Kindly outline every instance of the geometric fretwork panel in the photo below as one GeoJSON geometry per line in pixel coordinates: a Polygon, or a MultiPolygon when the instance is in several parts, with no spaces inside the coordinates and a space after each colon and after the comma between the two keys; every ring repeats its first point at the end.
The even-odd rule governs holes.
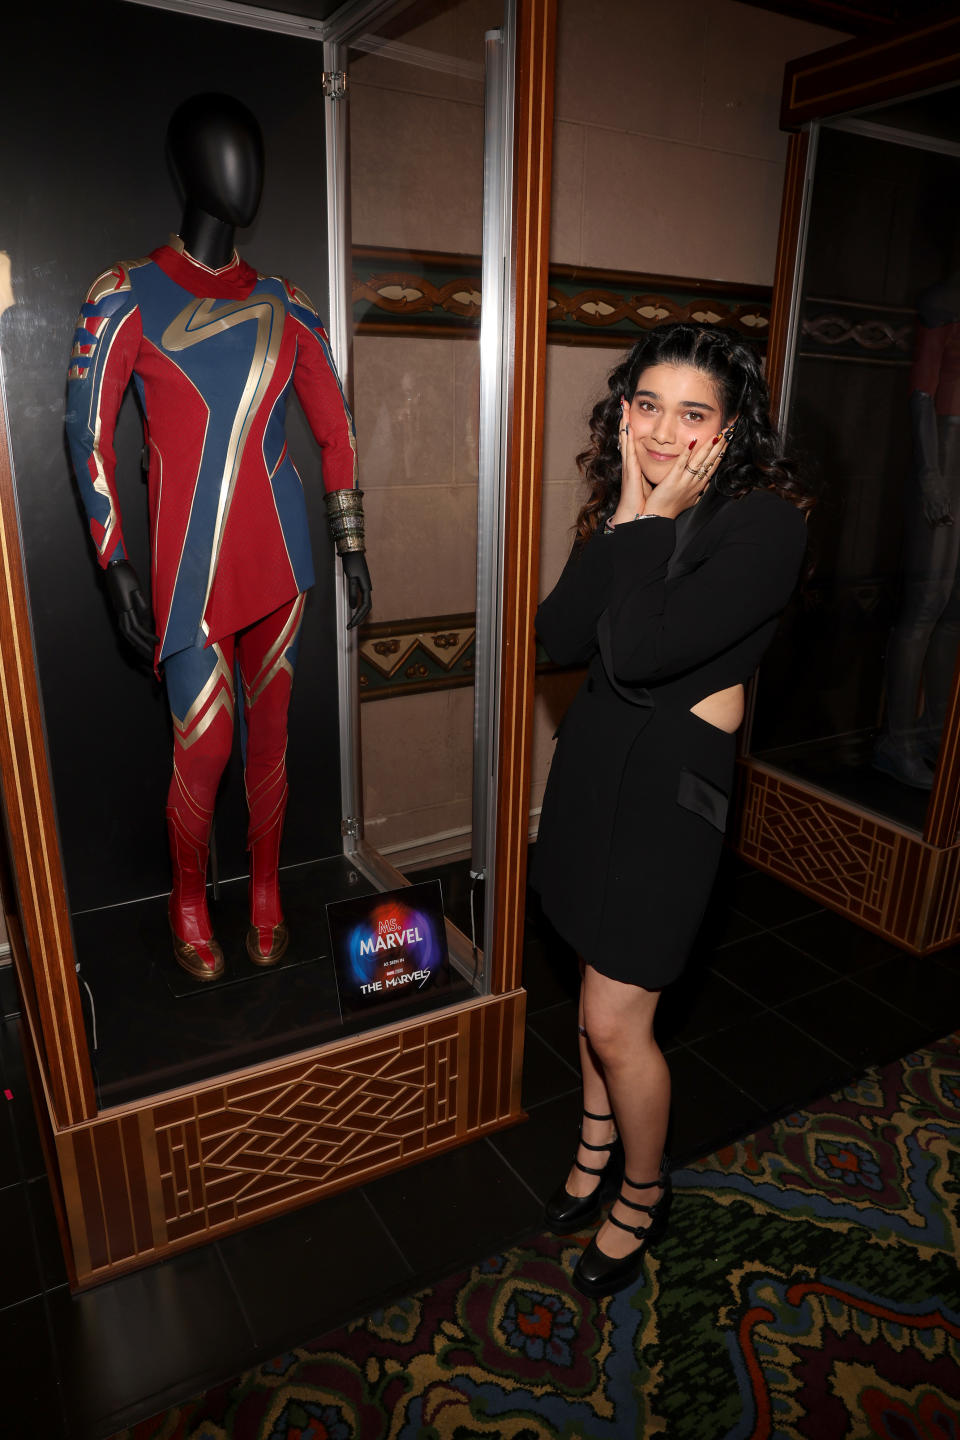
{"type": "Polygon", "coordinates": [[[762,859],[765,867],[828,899],[834,907],[879,926],[890,891],[898,837],[871,817],[855,814],[769,775],[753,773],[747,786],[742,823],[742,846],[744,854],[762,859]]]}
{"type": "Polygon", "coordinates": [[[736,847],[743,856],[842,914],[922,956],[960,940],[960,842],[941,848],[879,816],[862,813],[851,804],[824,799],[749,760],[740,765],[741,805],[736,847]]]}
{"type": "Polygon", "coordinates": [[[487,1133],[519,1120],[524,992],[478,999],[456,1010],[436,1012],[402,1030],[387,1030],[267,1064],[168,1098],[156,1097],[123,1109],[103,1111],[92,1121],[55,1132],[76,1282],[83,1287],[304,1204],[487,1133]]]}
{"type": "Polygon", "coordinates": [[[456,1134],[458,1023],[452,1016],[447,1022],[376,1037],[334,1054],[286,1068],[281,1081],[274,1072],[239,1080],[157,1109],[156,1118],[157,1149],[168,1236],[172,1240],[286,1204],[340,1182],[355,1181],[367,1171],[410,1158],[456,1134]]]}

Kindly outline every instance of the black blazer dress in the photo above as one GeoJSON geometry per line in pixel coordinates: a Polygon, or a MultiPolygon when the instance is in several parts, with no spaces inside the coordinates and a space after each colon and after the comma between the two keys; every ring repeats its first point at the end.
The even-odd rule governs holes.
{"type": "Polygon", "coordinates": [[[536,630],[550,657],[560,664],[588,663],[588,673],[560,726],[543,803],[531,874],[549,920],[590,966],[617,980],[658,990],[680,974],[705,910],[719,861],[734,770],[736,738],[691,713],[691,706],[716,691],[750,679],[775,632],[777,621],[796,584],[806,545],[806,525],[799,509],[768,490],[755,490],[731,500],[711,488],[698,504],[673,521],[658,516],[617,525],[612,534],[597,533],[573,551],[554,590],[537,609],[536,630]]]}

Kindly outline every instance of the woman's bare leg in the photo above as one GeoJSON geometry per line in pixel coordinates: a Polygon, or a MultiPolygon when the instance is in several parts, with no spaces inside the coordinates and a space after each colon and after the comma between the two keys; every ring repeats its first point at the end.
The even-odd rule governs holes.
{"type": "MultiPolygon", "coordinates": [[[[608,1115],[612,1114],[610,1099],[599,1062],[585,1033],[584,1012],[584,963],[580,961],[581,985],[578,1008],[579,1050],[583,1082],[583,1109],[595,1115],[608,1115]]],[[[603,1145],[612,1140],[617,1133],[615,1121],[599,1121],[583,1118],[582,1138],[590,1144],[603,1145]]],[[[599,1183],[599,1177],[582,1171],[574,1164],[567,1178],[565,1187],[571,1196],[581,1197],[591,1194],[599,1183]]],[[[601,1169],[605,1164],[610,1152],[590,1150],[580,1145],[576,1157],[580,1163],[593,1169],[601,1169]]]]}
{"type": "MultiPolygon", "coordinates": [[[[582,986],[582,1008],[590,1049],[604,1092],[608,1094],[624,1149],[626,1176],[639,1183],[658,1179],[668,1124],[670,1097],[670,1077],[667,1065],[653,1035],[653,1020],[660,993],[614,980],[586,966],[582,986]]],[[[618,1259],[636,1249],[637,1239],[606,1221],[596,1237],[602,1252],[618,1259]]],[[[610,1212],[630,1226],[646,1225],[650,1218],[617,1202],[610,1212]]],[[[657,1188],[641,1191],[623,1187],[627,1198],[642,1204],[654,1204],[663,1192],[657,1188]]],[[[587,1092],[587,1074],[585,1069],[584,1086],[587,1092]]]]}

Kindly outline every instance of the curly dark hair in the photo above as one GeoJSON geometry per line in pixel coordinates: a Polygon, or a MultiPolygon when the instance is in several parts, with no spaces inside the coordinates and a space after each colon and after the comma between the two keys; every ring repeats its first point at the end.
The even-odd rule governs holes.
{"type": "Polygon", "coordinates": [[[608,392],[593,408],[590,419],[590,444],[577,458],[578,468],[591,488],[576,525],[578,539],[585,542],[615,511],[620,498],[621,460],[618,440],[621,396],[631,402],[643,370],[659,364],[689,365],[711,378],[719,392],[724,424],[735,414],[739,417],[733,437],[712,481],[723,494],[738,498],[754,488],[770,489],[806,512],[814,505],[814,497],[801,478],[795,464],[785,458],[779,436],[768,417],[769,395],[756,352],[729,329],[696,322],[681,321],[659,324],[640,340],[608,377],[608,392]]]}

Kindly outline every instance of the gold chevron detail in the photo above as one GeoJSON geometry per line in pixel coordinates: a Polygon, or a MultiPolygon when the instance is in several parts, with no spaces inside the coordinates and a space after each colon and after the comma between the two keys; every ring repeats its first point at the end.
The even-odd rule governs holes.
{"type": "Polygon", "coordinates": [[[181,719],[171,712],[176,741],[183,749],[187,749],[208,730],[221,709],[226,709],[232,719],[234,708],[234,696],[232,676],[220,646],[215,644],[211,647],[218,658],[215,668],[185,716],[181,719]]]}

